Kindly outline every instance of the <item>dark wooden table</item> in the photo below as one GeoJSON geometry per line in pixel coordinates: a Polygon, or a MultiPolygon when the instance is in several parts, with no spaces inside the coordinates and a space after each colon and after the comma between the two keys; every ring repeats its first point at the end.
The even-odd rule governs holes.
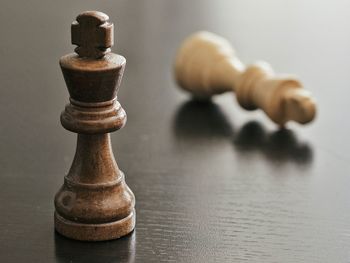
{"type": "Polygon", "coordinates": [[[16,1],[1,3],[0,14],[0,186],[0,262],[230,262],[350,262],[350,125],[348,119],[350,90],[350,25],[348,1],[244,1],[160,1],[104,1],[100,3],[89,1],[16,1]],[[73,158],[76,137],[61,127],[58,116],[68,101],[68,95],[58,64],[59,57],[74,50],[70,43],[70,24],[81,11],[94,9],[106,12],[116,26],[116,45],[113,50],[127,57],[127,67],[118,98],[128,113],[128,123],[124,129],[112,135],[115,156],[137,198],[137,228],[131,235],[116,241],[95,243],[86,243],[69,240],[55,233],[53,222],[53,196],[60,186],[73,158]],[[176,88],[172,75],[173,59],[180,41],[189,34],[202,28],[227,37],[234,45],[241,59],[247,63],[260,59],[268,60],[278,72],[296,73],[318,100],[319,114],[315,122],[306,127],[290,124],[288,130],[280,131],[260,112],[246,112],[240,109],[231,93],[215,98],[212,104],[197,104],[176,88]]]}

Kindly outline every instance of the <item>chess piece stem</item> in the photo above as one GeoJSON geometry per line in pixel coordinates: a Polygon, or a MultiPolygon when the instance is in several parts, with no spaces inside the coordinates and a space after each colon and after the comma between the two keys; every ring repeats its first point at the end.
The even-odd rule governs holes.
{"type": "Polygon", "coordinates": [[[117,181],[121,179],[121,175],[113,154],[110,139],[110,133],[105,134],[95,134],[91,135],[87,134],[78,134],[76,152],[74,160],[70,170],[67,177],[78,182],[88,184],[94,184],[117,181]]]}
{"type": "Polygon", "coordinates": [[[176,79],[180,87],[189,92],[195,97],[201,99],[207,99],[215,95],[227,92],[235,92],[238,101],[241,106],[247,110],[254,110],[258,108],[262,109],[269,117],[273,121],[282,127],[287,121],[295,121],[302,124],[308,123],[314,119],[316,112],[316,105],[310,93],[304,90],[301,83],[294,77],[290,76],[276,76],[270,65],[265,62],[259,62],[246,67],[237,57],[234,50],[228,41],[218,36],[208,32],[199,32],[187,38],[181,46],[176,57],[175,66],[175,71],[176,79]]]}

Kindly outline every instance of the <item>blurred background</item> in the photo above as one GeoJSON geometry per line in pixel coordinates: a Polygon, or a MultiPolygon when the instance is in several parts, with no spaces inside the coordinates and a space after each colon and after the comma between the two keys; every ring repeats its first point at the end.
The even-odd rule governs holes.
{"type": "MultiPolygon", "coordinates": [[[[134,123],[149,122],[172,118],[176,106],[187,99],[188,95],[178,90],[172,76],[172,67],[177,48],[184,38],[195,31],[204,29],[222,35],[232,43],[242,61],[247,64],[260,60],[267,60],[278,73],[292,73],[298,75],[305,87],[313,93],[319,105],[319,113],[316,121],[307,127],[302,127],[302,133],[310,140],[321,140],[326,136],[332,139],[332,148],[345,151],[349,141],[347,134],[349,127],[345,118],[349,77],[347,71],[348,47],[350,43],[348,16],[349,1],[278,1],[266,1],[192,1],[186,4],[169,1],[107,1],[103,3],[97,3],[93,1],[75,2],[32,2],[14,1],[2,4],[1,13],[1,31],[2,39],[0,49],[2,61],[1,70],[1,96],[2,112],[1,141],[4,148],[20,147],[28,147],[37,152],[37,158],[43,158],[62,165],[61,152],[55,151],[59,156],[49,156],[46,148],[38,152],[36,147],[65,147],[75,140],[62,129],[58,121],[59,114],[67,100],[68,94],[58,64],[60,56],[72,52],[74,48],[70,43],[70,24],[78,14],[84,10],[96,9],[108,13],[115,26],[115,44],[113,51],[123,55],[127,58],[127,67],[119,95],[121,100],[131,100],[125,106],[129,116],[128,130],[119,131],[119,136],[139,136],[144,132],[132,129],[134,123]],[[45,131],[44,126],[48,126],[55,134],[49,134],[45,131]],[[154,111],[162,111],[162,116],[154,115],[154,111]]],[[[223,110],[228,112],[227,117],[232,118],[238,127],[248,120],[261,120],[266,127],[276,128],[261,112],[247,112],[240,109],[230,93],[216,98],[223,110]]],[[[14,162],[20,161],[18,155],[8,152],[0,158],[6,169],[21,169],[14,167],[14,162]]],[[[22,168],[27,174],[31,167],[22,168]]],[[[289,124],[295,130],[300,129],[289,124]]]]}
{"type": "Polygon", "coordinates": [[[350,184],[349,123],[347,119],[349,94],[350,1],[253,0],[185,1],[156,0],[140,1],[15,1],[0,3],[0,183],[3,189],[0,194],[0,262],[19,262],[29,256],[35,261],[77,262],[87,257],[93,262],[118,262],[149,261],[218,262],[246,261],[251,262],[347,262],[350,258],[348,247],[350,240],[350,198],[348,188],[350,184]],[[112,134],[112,142],[118,164],[127,176],[127,183],[136,195],[138,216],[136,233],[118,243],[90,245],[86,256],[86,246],[66,240],[53,232],[53,196],[60,186],[74,156],[76,136],[60,127],[59,116],[68,100],[68,93],[58,63],[60,57],[75,50],[70,43],[70,23],[84,10],[98,10],[108,14],[115,27],[115,45],[111,50],[126,57],[127,65],[118,98],[128,115],[127,127],[112,134]],[[177,49],[184,38],[198,30],[208,30],[227,38],[233,45],[240,59],[247,65],[261,59],[269,62],[277,73],[295,73],[318,102],[318,116],[314,122],[304,127],[292,123],[282,132],[260,111],[248,112],[241,109],[232,94],[217,96],[210,105],[199,105],[190,100],[190,96],[179,89],[173,78],[173,62],[177,49]]]}

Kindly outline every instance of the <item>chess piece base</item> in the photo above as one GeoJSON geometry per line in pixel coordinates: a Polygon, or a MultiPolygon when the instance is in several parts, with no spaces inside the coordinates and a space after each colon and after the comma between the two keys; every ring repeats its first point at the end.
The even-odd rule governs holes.
{"type": "Polygon", "coordinates": [[[128,234],[133,231],[135,226],[136,218],[135,208],[128,216],[120,220],[112,222],[100,224],[87,224],[74,222],[61,217],[56,211],[54,215],[55,223],[55,228],[57,232],[66,237],[77,240],[86,241],[103,241],[115,239],[119,238],[128,234]]]}

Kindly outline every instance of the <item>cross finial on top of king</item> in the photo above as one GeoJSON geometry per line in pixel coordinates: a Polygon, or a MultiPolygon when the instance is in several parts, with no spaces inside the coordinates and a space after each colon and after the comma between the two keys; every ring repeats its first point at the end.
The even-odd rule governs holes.
{"type": "Polygon", "coordinates": [[[77,16],[76,21],[73,22],[71,26],[71,34],[72,44],[77,45],[75,52],[81,57],[96,59],[102,58],[106,54],[110,52],[110,47],[114,46],[113,45],[113,23],[108,22],[109,17],[105,14],[101,12],[95,11],[86,11],[77,16]]]}

